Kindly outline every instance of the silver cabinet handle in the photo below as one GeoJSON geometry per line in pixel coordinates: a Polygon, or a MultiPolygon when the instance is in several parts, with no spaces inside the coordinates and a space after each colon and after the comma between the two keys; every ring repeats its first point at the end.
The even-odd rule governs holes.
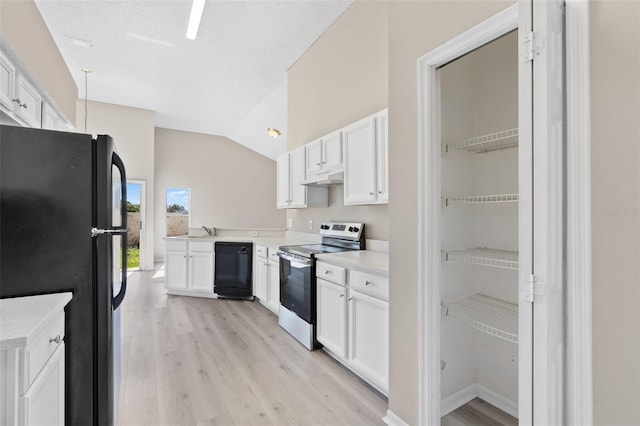
{"type": "Polygon", "coordinates": [[[19,107],[26,109],[27,109],[27,104],[25,103],[21,103],[20,99],[19,98],[15,98],[14,97],[13,102],[17,103],[19,107]]]}
{"type": "Polygon", "coordinates": [[[370,192],[370,195],[374,195],[374,192],[370,192]]]}
{"type": "Polygon", "coordinates": [[[353,297],[349,297],[348,300],[348,301],[352,301],[353,299],[353,297]]]}
{"type": "Polygon", "coordinates": [[[365,282],[365,286],[368,286],[372,284],[370,281],[366,280],[365,282]]]}
{"type": "Polygon", "coordinates": [[[340,294],[339,297],[342,298],[344,297],[344,294],[340,294]]]}
{"type": "Polygon", "coordinates": [[[58,335],[54,338],[50,338],[49,341],[49,343],[54,342],[59,345],[62,339],[60,335],[58,335]]]}
{"type": "Polygon", "coordinates": [[[319,162],[315,164],[318,165],[318,166],[322,164],[323,163],[319,162]]]}
{"type": "Polygon", "coordinates": [[[325,275],[328,274],[332,273],[331,272],[330,270],[325,270],[325,275]]]}
{"type": "Polygon", "coordinates": [[[382,194],[382,191],[378,191],[378,194],[382,194]]]}

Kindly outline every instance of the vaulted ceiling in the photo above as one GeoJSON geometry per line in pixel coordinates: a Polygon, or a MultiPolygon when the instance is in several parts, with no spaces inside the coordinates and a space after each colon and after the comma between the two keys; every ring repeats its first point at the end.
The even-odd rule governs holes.
{"type": "Polygon", "coordinates": [[[286,72],[347,8],[352,1],[299,0],[283,1],[235,1],[207,1],[196,41],[187,39],[185,34],[191,8],[190,0],[130,0],[124,1],[102,0],[36,0],[37,5],[79,88],[79,97],[85,97],[83,68],[89,68],[87,98],[91,100],[148,109],[156,112],[156,126],[228,137],[272,159],[286,151],[287,109],[287,93],[286,72]],[[269,126],[282,130],[282,136],[276,139],[270,138],[266,131],[269,126]],[[72,38],[88,41],[94,47],[82,47],[72,43],[72,38]]]}

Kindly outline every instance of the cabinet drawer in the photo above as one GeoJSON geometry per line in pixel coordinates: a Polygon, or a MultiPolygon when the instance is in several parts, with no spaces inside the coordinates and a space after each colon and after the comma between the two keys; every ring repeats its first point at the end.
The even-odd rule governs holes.
{"type": "Polygon", "coordinates": [[[279,257],[277,254],[278,250],[276,249],[271,249],[271,247],[268,251],[269,255],[269,261],[272,262],[279,262],[279,257]]]}
{"type": "Polygon", "coordinates": [[[389,280],[388,278],[375,275],[358,271],[351,270],[350,273],[350,285],[353,289],[388,300],[389,290],[389,280]]]}
{"type": "Polygon", "coordinates": [[[256,245],[256,249],[255,247],[256,252],[256,256],[264,258],[267,258],[267,247],[259,245],[256,245]]]}
{"type": "Polygon", "coordinates": [[[21,395],[27,391],[58,346],[63,343],[65,326],[64,321],[65,316],[64,311],[60,311],[50,322],[47,327],[40,332],[35,338],[31,344],[24,348],[23,356],[21,360],[24,364],[24,368],[22,369],[23,375],[20,379],[20,389],[19,391],[21,395]]]}
{"type": "Polygon", "coordinates": [[[342,285],[346,285],[346,272],[345,268],[321,262],[317,262],[316,271],[316,276],[329,281],[342,285]]]}
{"type": "Polygon", "coordinates": [[[187,245],[188,245],[187,241],[181,240],[166,240],[166,250],[169,251],[187,251],[187,245]]]}
{"type": "Polygon", "coordinates": [[[213,253],[214,251],[214,243],[210,241],[206,242],[202,241],[190,241],[189,243],[189,247],[190,251],[195,252],[200,252],[213,253]]]}

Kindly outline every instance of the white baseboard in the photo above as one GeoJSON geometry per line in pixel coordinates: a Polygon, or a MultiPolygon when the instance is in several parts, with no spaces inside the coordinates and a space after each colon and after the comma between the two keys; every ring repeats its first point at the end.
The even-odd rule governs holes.
{"type": "Polygon", "coordinates": [[[518,403],[478,383],[475,383],[449,396],[441,401],[441,417],[446,415],[477,397],[505,412],[514,417],[518,418],[518,403]]]}
{"type": "Polygon", "coordinates": [[[386,416],[381,419],[388,425],[391,426],[409,426],[409,424],[407,423],[394,413],[390,410],[388,409],[386,413],[386,416]]]}
{"type": "Polygon", "coordinates": [[[204,292],[187,290],[186,291],[174,289],[166,289],[167,294],[170,295],[186,296],[193,297],[197,297],[217,299],[218,298],[217,294],[213,293],[204,292]]]}

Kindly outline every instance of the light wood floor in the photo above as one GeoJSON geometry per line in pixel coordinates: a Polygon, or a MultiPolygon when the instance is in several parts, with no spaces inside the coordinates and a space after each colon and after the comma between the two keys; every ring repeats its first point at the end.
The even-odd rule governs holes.
{"type": "Polygon", "coordinates": [[[388,405],[386,399],[322,351],[308,351],[278,326],[276,316],[256,302],[192,298],[165,295],[163,270],[151,272],[135,272],[130,276],[127,294],[122,306],[122,379],[117,419],[119,425],[283,425],[287,424],[381,425],[388,405]]]}
{"type": "Polygon", "coordinates": [[[480,399],[476,398],[441,419],[441,426],[514,426],[518,424],[518,420],[506,413],[480,399]]]}

